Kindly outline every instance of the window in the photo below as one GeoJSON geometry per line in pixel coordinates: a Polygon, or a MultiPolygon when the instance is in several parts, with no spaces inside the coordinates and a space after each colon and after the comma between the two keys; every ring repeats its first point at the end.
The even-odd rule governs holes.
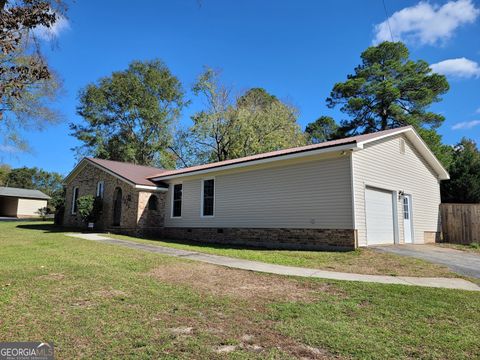
{"type": "Polygon", "coordinates": [[[102,198],[103,200],[104,192],[104,181],[99,181],[97,184],[96,196],[102,198]]]}
{"type": "Polygon", "coordinates": [[[205,216],[214,216],[214,196],[215,192],[214,185],[214,179],[203,180],[202,193],[203,193],[202,198],[202,215],[205,216]]]}
{"type": "Polygon", "coordinates": [[[157,211],[157,206],[158,200],[156,196],[155,195],[151,195],[148,202],[148,210],[153,211],[157,211]]]}
{"type": "Polygon", "coordinates": [[[403,200],[403,205],[404,219],[407,220],[408,220],[410,215],[409,206],[409,199],[406,197],[404,197],[403,200]]]}
{"type": "Polygon", "coordinates": [[[172,203],[173,201],[172,212],[172,217],[181,217],[182,207],[182,184],[175,184],[173,187],[173,196],[172,203]]]}
{"type": "Polygon", "coordinates": [[[77,203],[79,192],[79,188],[77,187],[75,187],[73,188],[72,197],[71,214],[74,215],[77,213],[77,209],[78,205],[77,203]]]}

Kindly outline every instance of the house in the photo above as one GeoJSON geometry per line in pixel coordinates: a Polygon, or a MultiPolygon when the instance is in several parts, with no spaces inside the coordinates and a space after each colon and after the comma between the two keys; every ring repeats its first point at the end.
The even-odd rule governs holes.
{"type": "Polygon", "coordinates": [[[94,194],[104,198],[104,211],[99,226],[108,231],[131,233],[153,233],[166,238],[283,248],[320,249],[351,249],[361,246],[402,243],[420,244],[434,242],[439,233],[440,181],[450,178],[447,172],[411,126],[316,144],[176,170],[166,170],[92,158],[84,158],[66,179],[66,198],[65,225],[81,225],[76,210],[76,200],[81,195],[94,194]]]}
{"type": "Polygon", "coordinates": [[[47,206],[47,203],[50,197],[40,191],[36,190],[18,188],[8,187],[0,187],[0,216],[3,217],[30,218],[39,216],[38,210],[47,206]]]}

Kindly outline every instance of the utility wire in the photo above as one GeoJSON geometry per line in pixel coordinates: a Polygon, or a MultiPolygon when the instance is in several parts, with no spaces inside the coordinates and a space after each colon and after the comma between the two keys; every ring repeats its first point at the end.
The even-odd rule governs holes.
{"type": "Polygon", "coordinates": [[[386,19],[386,20],[389,30],[392,42],[394,42],[394,39],[392,31],[390,25],[388,12],[386,7],[385,0],[382,0],[385,13],[386,19]]]}

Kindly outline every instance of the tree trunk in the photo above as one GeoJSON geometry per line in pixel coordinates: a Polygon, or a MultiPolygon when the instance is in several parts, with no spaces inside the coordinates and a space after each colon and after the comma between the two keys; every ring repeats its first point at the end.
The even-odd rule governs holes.
{"type": "Polygon", "coordinates": [[[388,125],[388,115],[386,109],[382,109],[381,120],[381,129],[379,130],[386,130],[388,125]]]}

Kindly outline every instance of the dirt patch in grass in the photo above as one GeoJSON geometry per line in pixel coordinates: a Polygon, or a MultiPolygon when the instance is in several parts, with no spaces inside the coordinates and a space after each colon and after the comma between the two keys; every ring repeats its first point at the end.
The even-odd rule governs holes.
{"type": "Polygon", "coordinates": [[[101,290],[95,291],[91,294],[97,297],[106,298],[125,298],[128,296],[127,293],[124,292],[120,290],[110,289],[103,289],[105,290],[101,290]]]}
{"type": "Polygon", "coordinates": [[[253,358],[269,357],[273,349],[287,358],[316,359],[341,359],[324,349],[311,347],[290,337],[282,335],[276,328],[277,322],[273,320],[266,320],[264,316],[268,304],[274,302],[301,302],[310,303],[318,299],[323,294],[337,296],[341,299],[347,298],[346,294],[334,285],[272,275],[259,274],[253,272],[226,268],[209,264],[184,262],[159,266],[147,274],[164,283],[186,286],[192,288],[206,296],[225,297],[230,303],[228,310],[204,309],[193,316],[178,316],[174,310],[175,316],[170,312],[159,313],[154,320],[172,325],[169,330],[180,348],[193,337],[205,336],[210,339],[212,352],[218,356],[223,357],[231,353],[242,352],[253,358]]]}
{"type": "Polygon", "coordinates": [[[294,301],[309,302],[313,301],[318,297],[318,293],[326,293],[345,297],[344,293],[335,286],[323,283],[304,282],[295,279],[256,273],[249,271],[231,269],[209,264],[197,263],[177,263],[157,267],[148,274],[164,282],[186,285],[216,296],[226,296],[239,299],[257,302],[280,301],[294,301]]]}
{"type": "MultiPolygon", "coordinates": [[[[181,348],[193,338],[205,337],[209,339],[212,353],[222,358],[227,354],[240,352],[249,354],[247,358],[270,358],[273,351],[278,355],[274,358],[321,359],[343,359],[343,357],[335,355],[327,350],[310,346],[280,333],[275,327],[276,323],[270,320],[256,321],[255,316],[259,309],[253,308],[247,314],[234,305],[231,313],[208,313],[208,319],[202,320],[198,317],[190,317],[183,320],[190,326],[182,326],[168,329],[175,338],[174,342],[178,348],[181,348]]],[[[164,321],[169,321],[166,317],[164,321]]]]}
{"type": "Polygon", "coordinates": [[[49,274],[41,275],[37,277],[40,280],[45,280],[60,281],[64,279],[65,277],[65,275],[60,273],[51,273],[49,274]]]}

